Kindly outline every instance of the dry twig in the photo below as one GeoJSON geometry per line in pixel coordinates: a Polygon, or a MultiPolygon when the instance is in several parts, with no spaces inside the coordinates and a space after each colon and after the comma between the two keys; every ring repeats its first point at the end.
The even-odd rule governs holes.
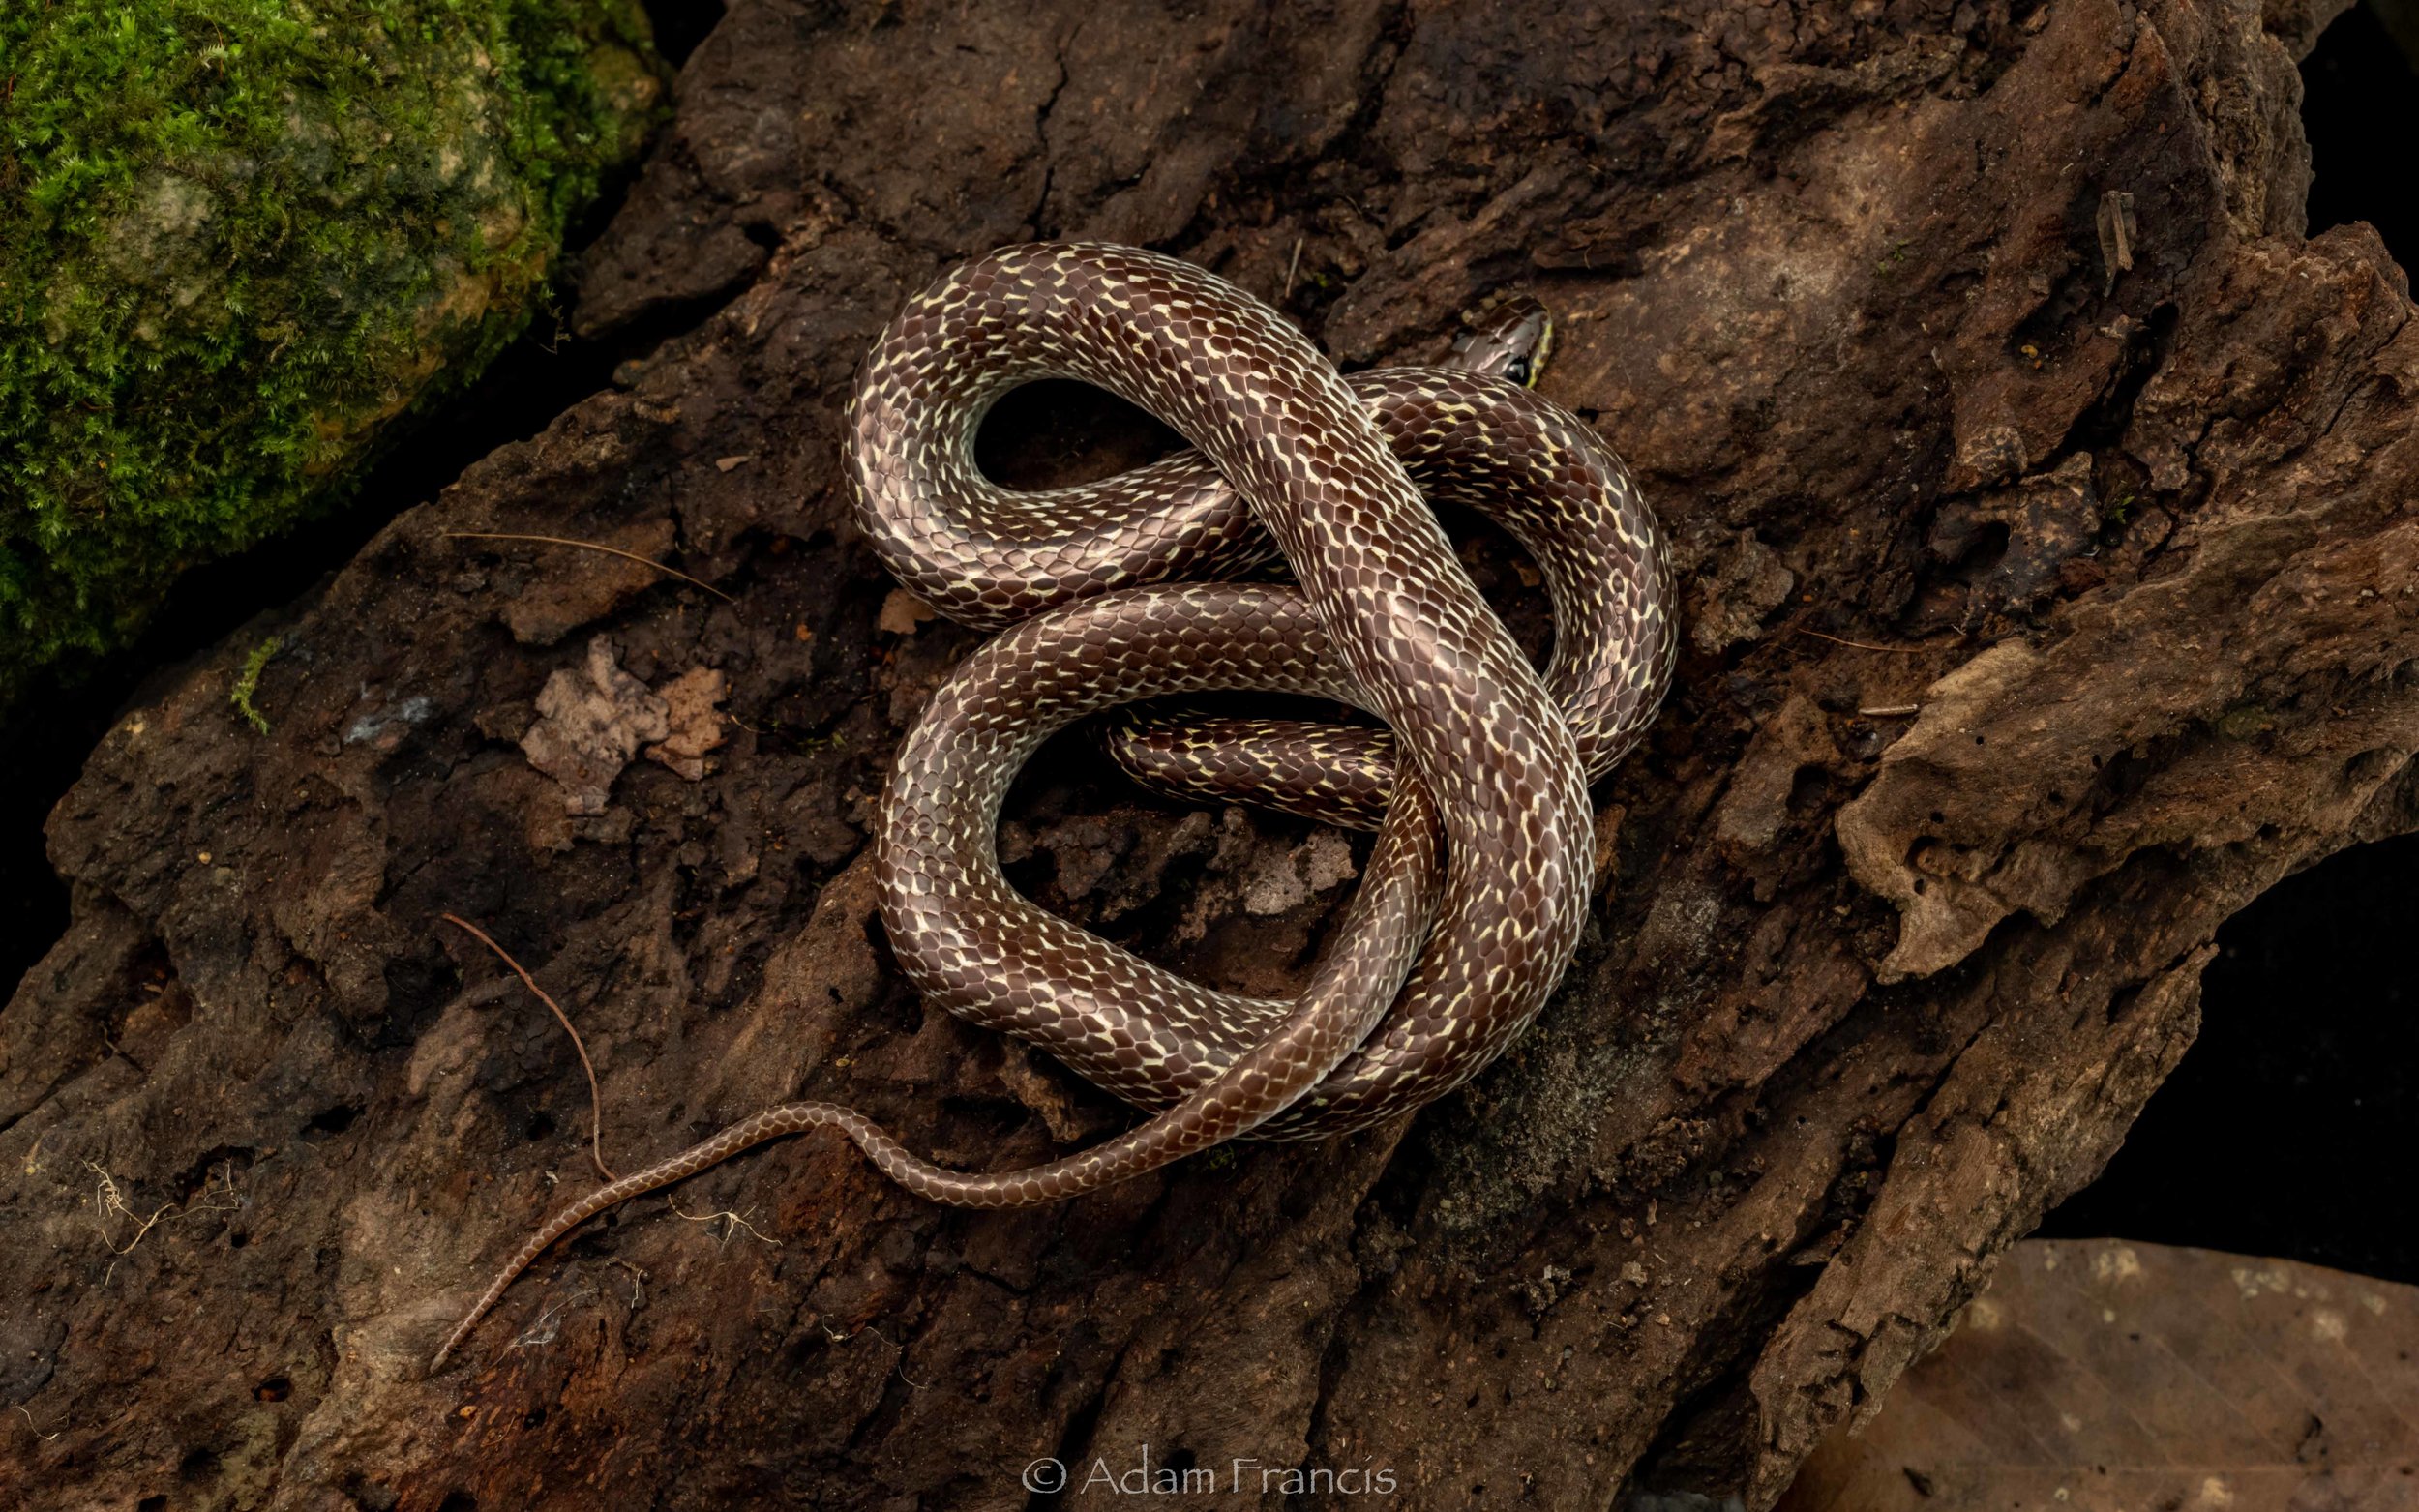
{"type": "Polygon", "coordinates": [[[564,1012],[514,957],[478,927],[448,911],[440,917],[481,941],[517,973],[530,992],[550,1009],[570,1037],[585,1073],[591,1096],[591,1158],[597,1169],[608,1182],[617,1179],[616,1173],[603,1161],[601,1150],[601,1095],[592,1063],[580,1034],[564,1012]]]}
{"type": "Polygon", "coordinates": [[[1793,627],[1793,633],[1846,647],[1892,654],[1917,654],[1941,648],[1929,646],[1890,646],[1849,639],[1801,627],[1793,627]]]}
{"type": "Polygon", "coordinates": [[[690,575],[642,555],[599,543],[533,534],[493,532],[447,531],[441,533],[441,539],[462,539],[514,541],[560,546],[586,549],[615,556],[651,568],[658,572],[694,585],[728,603],[735,605],[737,601],[730,594],[690,575]]]}

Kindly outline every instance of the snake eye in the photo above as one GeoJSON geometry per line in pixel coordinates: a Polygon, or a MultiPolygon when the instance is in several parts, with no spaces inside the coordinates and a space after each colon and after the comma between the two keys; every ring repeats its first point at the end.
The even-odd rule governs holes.
{"type": "Polygon", "coordinates": [[[1530,383],[1532,375],[1531,360],[1527,355],[1513,358],[1507,367],[1504,373],[1505,378],[1518,385],[1526,386],[1530,383]]]}

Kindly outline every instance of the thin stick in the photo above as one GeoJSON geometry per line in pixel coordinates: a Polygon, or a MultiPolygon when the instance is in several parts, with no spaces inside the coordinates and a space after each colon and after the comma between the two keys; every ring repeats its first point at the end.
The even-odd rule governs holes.
{"type": "Polygon", "coordinates": [[[486,532],[446,531],[441,533],[442,539],[468,539],[526,542],[577,548],[612,555],[645,566],[698,587],[734,606],[738,602],[731,595],[694,577],[645,556],[603,544],[573,539],[531,534],[486,532]]]}
{"type": "Polygon", "coordinates": [[[488,947],[518,974],[529,991],[550,1009],[570,1037],[586,1075],[591,1096],[591,1156],[596,1168],[609,1183],[619,1178],[608,1166],[601,1156],[601,1096],[593,1067],[581,1036],[565,1013],[517,960],[478,927],[449,912],[441,915],[444,920],[466,932],[488,947]]]}
{"type": "Polygon", "coordinates": [[[1847,647],[1893,654],[1918,654],[1944,648],[1927,646],[1888,646],[1848,639],[1800,627],[1793,627],[1793,633],[1847,647]]]}

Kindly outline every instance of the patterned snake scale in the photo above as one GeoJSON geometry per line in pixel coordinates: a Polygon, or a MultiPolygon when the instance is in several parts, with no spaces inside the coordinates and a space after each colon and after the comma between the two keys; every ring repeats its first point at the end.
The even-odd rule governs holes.
{"type": "Polygon", "coordinates": [[[586,1218],[777,1137],[835,1127],[906,1190],[952,1205],[1012,1207],[1065,1200],[1241,1136],[1312,1140],[1355,1130],[1419,1107],[1468,1080],[1530,1023],[1568,964],[1586,916],[1594,845],[1586,786],[1637,742],[1668,685],[1675,645],[1666,543],[1622,464],[1587,426],[1516,381],[1548,334],[1539,307],[1515,303],[1453,368],[1380,370],[1343,377],[1279,313],[1202,269],[1148,252],[1098,243],[1007,247],[957,269],[906,305],[864,362],[847,418],[847,458],[860,523],[888,570],[939,611],[1000,635],[969,657],[932,697],[899,751],[876,849],[881,917],[900,965],[932,1002],[1036,1047],[1153,1117],[1095,1147],[1025,1171],[970,1174],[924,1162],[853,1110],[811,1101],[762,1112],[672,1159],[604,1186],[548,1220],[501,1271],[435,1356],[435,1370],[534,1257],[586,1218]],[[1298,997],[1272,1002],[1191,983],[1042,910],[1005,881],[996,832],[1008,785],[1043,740],[1080,719],[1138,701],[1243,690],[1315,696],[1363,709],[1387,728],[1147,713],[1111,726],[1111,753],[1150,785],[1200,798],[1239,799],[1378,831],[1359,887],[1298,997]],[[1036,492],[997,487],[973,463],[973,438],[991,404],[1011,388],[1045,377],[1093,383],[1160,417],[1195,448],[1101,483],[1036,492]],[[1556,649],[1541,679],[1481,600],[1430,510],[1429,499],[1475,506],[1499,521],[1538,562],[1555,612],[1556,649]],[[1231,581],[1276,559],[1294,583],[1231,581]]]}

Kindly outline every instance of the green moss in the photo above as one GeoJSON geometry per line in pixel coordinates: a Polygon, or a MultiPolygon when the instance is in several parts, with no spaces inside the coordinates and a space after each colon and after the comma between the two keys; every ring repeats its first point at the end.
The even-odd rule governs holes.
{"type": "Polygon", "coordinates": [[[383,427],[476,372],[529,318],[572,216],[594,194],[603,171],[635,152],[662,89],[642,13],[627,0],[8,0],[0,19],[0,703],[37,667],[124,643],[178,571],[258,541],[339,498],[383,427]]]}
{"type": "Polygon", "coordinates": [[[230,690],[230,702],[260,735],[269,735],[272,727],[268,720],[255,707],[253,701],[263,670],[281,647],[281,637],[272,637],[255,647],[247,657],[230,690]]]}

